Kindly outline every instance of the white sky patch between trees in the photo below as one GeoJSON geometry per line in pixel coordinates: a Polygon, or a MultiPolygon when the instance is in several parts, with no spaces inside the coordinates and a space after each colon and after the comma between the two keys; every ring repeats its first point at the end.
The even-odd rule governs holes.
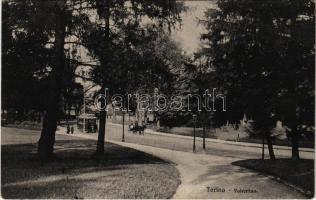
{"type": "MultiPolygon", "coordinates": [[[[200,36],[205,30],[204,25],[199,24],[199,20],[204,18],[204,14],[207,9],[213,8],[217,7],[215,1],[207,1],[185,1],[185,6],[187,6],[187,11],[181,14],[182,20],[182,27],[178,26],[171,30],[171,36],[174,41],[178,43],[183,50],[188,56],[192,56],[198,50],[201,45],[200,36]]],[[[87,56],[87,49],[78,48],[78,54],[80,51],[80,55],[82,62],[91,61],[91,57],[87,56]]],[[[86,91],[88,96],[92,93],[101,88],[98,86],[91,88],[93,85],[93,83],[89,81],[85,81],[85,87],[90,88],[90,90],[86,91]]],[[[76,72],[77,74],[81,74],[81,71],[89,71],[89,67],[83,66],[77,69],[76,72]]],[[[82,78],[77,78],[76,81],[83,84],[82,78]]]]}

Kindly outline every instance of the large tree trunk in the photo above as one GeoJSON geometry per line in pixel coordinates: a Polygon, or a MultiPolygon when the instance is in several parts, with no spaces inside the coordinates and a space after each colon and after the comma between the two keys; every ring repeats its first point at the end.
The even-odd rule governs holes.
{"type": "Polygon", "coordinates": [[[45,160],[53,158],[53,148],[55,141],[55,136],[60,108],[61,96],[61,84],[63,80],[64,62],[65,57],[64,54],[65,25],[64,20],[62,8],[64,5],[59,4],[59,6],[56,5],[56,22],[55,33],[54,52],[53,63],[54,63],[50,79],[50,91],[48,99],[48,107],[45,114],[43,122],[43,126],[38,144],[38,153],[41,159],[45,160]]]}
{"type": "Polygon", "coordinates": [[[104,153],[104,146],[105,134],[106,118],[106,112],[105,110],[100,112],[99,128],[98,137],[96,153],[98,155],[100,155],[104,153]]]}
{"type": "Polygon", "coordinates": [[[275,156],[271,137],[269,134],[265,137],[267,138],[267,142],[269,154],[271,160],[275,160],[275,156]]]}
{"type": "MultiPolygon", "coordinates": [[[[53,156],[53,148],[55,141],[55,134],[57,126],[57,117],[56,110],[50,109],[46,112],[43,122],[43,127],[42,129],[40,138],[38,144],[38,153],[41,159],[44,160],[48,160],[52,158],[53,156]]],[[[56,106],[52,106],[55,108],[56,108],[56,106]]]]}
{"type": "MultiPolygon", "coordinates": [[[[105,22],[105,30],[104,28],[106,47],[105,52],[105,56],[109,56],[110,46],[110,3],[108,0],[106,1],[97,1],[98,11],[99,15],[102,16],[105,22]]],[[[101,102],[101,107],[105,109],[105,110],[101,110],[100,113],[99,128],[97,145],[96,152],[97,155],[102,155],[104,152],[105,129],[106,125],[106,100],[101,102]]],[[[105,95],[106,95],[106,90],[105,90],[106,86],[108,87],[106,83],[107,80],[104,80],[102,87],[102,92],[105,91],[105,95]]],[[[108,67],[106,63],[103,63],[104,67],[108,67]]]]}

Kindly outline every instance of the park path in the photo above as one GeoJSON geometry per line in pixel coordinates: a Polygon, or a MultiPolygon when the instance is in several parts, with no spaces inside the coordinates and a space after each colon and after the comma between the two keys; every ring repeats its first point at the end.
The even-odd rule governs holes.
{"type": "MultiPolygon", "coordinates": [[[[264,198],[274,199],[279,198],[306,198],[304,195],[281,183],[268,176],[262,175],[251,170],[232,165],[231,163],[241,159],[239,158],[198,153],[198,154],[143,145],[132,143],[122,142],[111,140],[106,140],[109,142],[136,149],[143,152],[148,153],[176,164],[176,166],[180,173],[181,183],[173,197],[175,199],[200,199],[239,198],[244,199],[253,198],[259,199],[264,198]],[[245,193],[237,191],[246,190],[251,191],[245,193]]],[[[83,134],[79,133],[74,136],[83,138],[96,140],[96,134],[83,134]]],[[[59,131],[59,134],[66,134],[62,131],[59,131]]]]}

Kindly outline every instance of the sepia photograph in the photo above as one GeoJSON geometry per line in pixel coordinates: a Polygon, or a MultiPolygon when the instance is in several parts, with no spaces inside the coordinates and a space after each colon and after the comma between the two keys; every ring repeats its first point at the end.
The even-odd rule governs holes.
{"type": "Polygon", "coordinates": [[[315,0],[1,0],[1,101],[1,198],[6,199],[314,199],[315,185],[315,0]]]}

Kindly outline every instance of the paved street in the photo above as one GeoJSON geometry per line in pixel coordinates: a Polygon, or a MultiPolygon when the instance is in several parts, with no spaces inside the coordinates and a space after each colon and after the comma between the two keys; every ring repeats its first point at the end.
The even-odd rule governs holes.
{"type": "Polygon", "coordinates": [[[195,154],[187,152],[176,151],[128,143],[114,142],[117,144],[133,148],[159,157],[170,161],[176,163],[181,177],[181,183],[174,196],[172,197],[175,199],[243,199],[253,198],[260,199],[267,198],[271,199],[282,198],[293,198],[297,199],[306,197],[292,188],[282,184],[274,180],[270,177],[265,176],[251,170],[232,165],[231,163],[240,159],[202,154],[195,154]],[[252,192],[242,192],[247,190],[252,192]]]}
{"type": "MultiPolygon", "coordinates": [[[[118,126],[109,124],[106,130],[106,139],[111,142],[136,149],[159,157],[170,161],[176,164],[181,176],[181,184],[173,197],[181,199],[186,198],[278,198],[304,198],[306,197],[292,188],[277,181],[272,178],[247,169],[232,165],[231,163],[238,160],[248,158],[256,158],[260,157],[260,153],[248,147],[238,147],[238,150],[235,150],[236,146],[230,145],[231,149],[222,144],[208,143],[208,150],[204,153],[201,149],[202,145],[199,141],[197,144],[199,154],[190,152],[192,147],[191,141],[185,139],[153,135],[134,135],[131,133],[126,133],[126,142],[120,142],[121,138],[121,131],[118,126]]],[[[76,134],[75,136],[92,139],[96,139],[97,134],[76,134]]]]}
{"type": "MultiPolygon", "coordinates": [[[[152,134],[147,134],[143,135],[135,134],[128,132],[127,126],[125,126],[125,142],[132,143],[150,146],[168,149],[180,151],[192,152],[193,148],[193,138],[184,138],[180,137],[164,136],[152,134]]],[[[212,155],[216,155],[224,157],[237,158],[242,159],[257,158],[261,158],[261,148],[257,148],[245,146],[239,146],[214,142],[206,141],[206,148],[205,152],[202,148],[202,140],[196,140],[196,153],[206,153],[212,155]]],[[[118,124],[107,123],[105,136],[106,140],[122,141],[122,126],[118,124]]],[[[277,157],[291,157],[291,150],[285,150],[275,149],[275,153],[277,157]]],[[[314,152],[305,152],[301,151],[300,154],[302,158],[313,159],[314,157],[314,152]]],[[[266,158],[268,158],[268,149],[265,150],[266,158]]]]}

